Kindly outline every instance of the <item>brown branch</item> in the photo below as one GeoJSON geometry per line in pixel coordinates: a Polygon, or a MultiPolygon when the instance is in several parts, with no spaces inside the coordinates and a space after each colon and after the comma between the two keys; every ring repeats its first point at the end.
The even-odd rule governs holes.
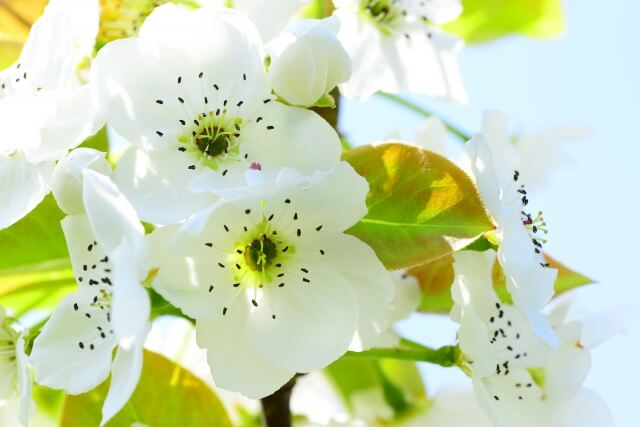
{"type": "Polygon", "coordinates": [[[290,380],[290,381],[277,391],[271,395],[261,399],[261,403],[263,411],[263,425],[266,427],[291,427],[292,425],[290,406],[290,399],[293,388],[296,382],[296,376],[290,380]]]}

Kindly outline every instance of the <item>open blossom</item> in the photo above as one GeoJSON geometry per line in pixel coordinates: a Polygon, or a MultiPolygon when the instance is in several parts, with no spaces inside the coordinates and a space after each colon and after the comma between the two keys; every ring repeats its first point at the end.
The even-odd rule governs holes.
{"type": "Polygon", "coordinates": [[[99,13],[97,0],[52,0],[41,17],[33,26],[17,63],[0,73],[0,203],[3,207],[0,211],[0,229],[10,226],[36,207],[49,191],[49,181],[54,162],[97,130],[97,124],[87,85],[82,85],[78,77],[80,63],[86,58],[91,56],[97,30],[99,13]]]}
{"type": "Polygon", "coordinates": [[[546,224],[540,212],[535,216],[527,212],[529,201],[526,187],[521,182],[527,179],[518,171],[519,157],[511,142],[508,130],[508,118],[502,115],[490,113],[485,116],[482,132],[476,135],[466,145],[466,150],[471,162],[471,166],[481,198],[496,224],[496,232],[501,241],[497,256],[506,278],[508,289],[515,303],[531,323],[539,336],[552,343],[554,339],[553,334],[546,323],[542,318],[541,311],[553,295],[557,271],[548,267],[542,255],[543,246],[546,241],[543,236],[547,233],[546,224]]]}
{"type": "Polygon", "coordinates": [[[137,384],[142,366],[142,347],[148,328],[150,304],[146,291],[140,284],[147,274],[144,260],[143,229],[130,205],[107,176],[86,168],[82,174],[82,195],[85,211],[68,216],[61,221],[69,251],[78,290],[61,301],[34,342],[31,357],[38,383],[74,394],[84,393],[99,385],[111,373],[111,385],[104,404],[102,424],[106,422],[124,406],[137,384]],[[112,353],[117,346],[117,354],[112,362],[112,353]]]}
{"type": "Polygon", "coordinates": [[[351,60],[336,36],[340,23],[333,17],[322,20],[304,20],[298,21],[291,25],[269,45],[268,50],[270,59],[269,78],[276,94],[292,105],[307,106],[312,106],[318,102],[339,84],[348,80],[351,72],[351,60]]]}
{"type": "Polygon", "coordinates": [[[32,378],[27,355],[25,354],[24,332],[18,332],[13,326],[7,316],[5,308],[0,305],[0,406],[6,404],[8,399],[15,395],[19,397],[20,408],[19,413],[19,421],[25,427],[28,423],[28,419],[31,403],[32,378]]]}
{"type": "Polygon", "coordinates": [[[188,10],[169,3],[155,9],[142,26],[138,37],[112,42],[100,51],[93,69],[95,99],[111,126],[134,144],[126,151],[115,172],[114,180],[131,201],[143,220],[161,224],[174,223],[211,204],[216,198],[212,192],[245,185],[244,174],[252,165],[266,171],[288,166],[306,174],[331,168],[339,161],[341,149],[337,134],[324,120],[311,111],[284,105],[273,100],[263,63],[262,42],[253,24],[241,14],[232,10],[212,7],[188,10]]]}
{"type": "Polygon", "coordinates": [[[322,368],[342,355],[354,340],[359,348],[370,346],[389,323],[386,308],[393,296],[393,286],[388,274],[371,249],[359,240],[342,232],[366,214],[365,199],[369,186],[350,166],[341,162],[334,171],[306,178],[285,168],[273,182],[267,181],[192,217],[182,226],[168,226],[151,233],[152,259],[160,270],[153,284],[154,288],[196,322],[198,344],[206,349],[213,377],[219,387],[240,392],[251,398],[259,398],[273,393],[297,372],[309,372],[322,368]]]}
{"type": "Polygon", "coordinates": [[[551,347],[537,337],[529,323],[516,307],[500,301],[492,288],[491,267],[494,255],[491,251],[487,253],[463,252],[455,255],[456,280],[452,292],[455,305],[451,315],[460,325],[458,336],[460,347],[468,360],[476,394],[481,405],[497,426],[502,427],[514,426],[611,426],[609,410],[599,398],[587,390],[582,389],[582,384],[590,367],[588,349],[617,331],[613,328],[603,333],[601,329],[596,331],[597,337],[587,329],[582,329],[579,323],[569,322],[557,313],[546,319],[560,338],[560,346],[551,347]],[[582,413],[589,413],[590,417],[583,417],[582,413]]]}
{"type": "Polygon", "coordinates": [[[334,14],[340,21],[341,26],[338,36],[352,59],[353,71],[350,81],[340,86],[342,93],[349,97],[365,99],[377,91],[395,92],[408,91],[435,97],[440,97],[459,102],[466,102],[466,95],[457,64],[457,53],[461,47],[461,41],[433,27],[430,23],[443,23],[455,18],[461,11],[460,1],[456,0],[429,1],[403,0],[340,0],[335,2],[337,8],[334,14]]]}

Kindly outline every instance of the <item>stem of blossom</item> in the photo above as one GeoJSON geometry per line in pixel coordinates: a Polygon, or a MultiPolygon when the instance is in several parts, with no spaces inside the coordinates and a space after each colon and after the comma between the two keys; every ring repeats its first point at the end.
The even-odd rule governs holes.
{"type": "Polygon", "coordinates": [[[459,350],[457,346],[445,346],[435,349],[424,346],[418,344],[419,347],[403,348],[375,348],[360,352],[349,351],[343,357],[354,359],[387,359],[406,360],[426,362],[446,367],[456,366],[459,362],[459,350]]]}
{"type": "Polygon", "coordinates": [[[266,427],[291,427],[292,423],[290,405],[290,399],[293,388],[296,382],[296,377],[294,376],[291,380],[277,391],[271,395],[261,399],[261,404],[263,411],[263,425],[266,427]]]}
{"type": "MultiPolygon", "coordinates": [[[[430,117],[435,115],[426,109],[404,98],[397,95],[384,92],[377,92],[378,95],[389,100],[425,117],[430,117]]],[[[470,141],[471,137],[469,134],[447,121],[440,118],[440,119],[444,124],[448,131],[464,142],[470,141]]]]}

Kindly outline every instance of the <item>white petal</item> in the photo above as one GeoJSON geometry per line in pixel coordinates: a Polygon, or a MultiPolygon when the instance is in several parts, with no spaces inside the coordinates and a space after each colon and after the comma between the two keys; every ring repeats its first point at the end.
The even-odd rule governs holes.
{"type": "Polygon", "coordinates": [[[218,197],[208,194],[194,194],[189,189],[191,177],[187,168],[189,164],[187,159],[177,156],[175,150],[154,150],[146,153],[134,147],[129,147],[120,160],[114,174],[114,180],[120,189],[135,208],[138,215],[142,220],[157,224],[170,224],[182,220],[197,211],[211,205],[218,197]]]}
{"type": "Polygon", "coordinates": [[[143,361],[143,348],[144,338],[135,343],[131,350],[126,350],[120,347],[117,352],[112,366],[111,373],[110,387],[104,402],[102,412],[102,418],[100,426],[104,425],[123,408],[135,390],[141,374],[143,361]]]}
{"type": "Polygon", "coordinates": [[[270,102],[261,113],[263,121],[249,124],[243,132],[239,140],[240,144],[249,155],[249,159],[254,159],[264,167],[279,169],[283,167],[291,167],[306,175],[310,175],[317,170],[326,170],[332,168],[340,161],[341,147],[337,133],[327,122],[314,112],[300,108],[287,106],[276,102],[270,102]],[[273,130],[267,127],[273,125],[273,130]]]}
{"type": "Polygon", "coordinates": [[[69,86],[77,82],[77,66],[82,59],[90,57],[94,47],[96,35],[98,31],[99,9],[99,2],[95,0],[51,0],[43,14],[32,27],[19,60],[22,69],[27,71],[35,87],[42,87],[46,89],[52,89],[69,86]]]}
{"type": "Polygon", "coordinates": [[[245,303],[238,300],[238,310],[235,305],[230,307],[227,316],[217,321],[211,322],[197,322],[196,326],[198,346],[207,349],[207,357],[216,386],[232,391],[237,391],[250,398],[259,399],[275,392],[295,375],[295,371],[279,368],[269,362],[252,347],[247,334],[247,325],[246,312],[239,305],[245,303]]]}
{"type": "Polygon", "coordinates": [[[33,382],[31,368],[29,364],[29,356],[26,355],[24,347],[25,343],[24,338],[24,333],[18,339],[16,343],[16,355],[17,377],[20,402],[20,411],[19,420],[24,427],[28,426],[28,419],[32,409],[32,396],[33,382]]]}
{"type": "Polygon", "coordinates": [[[259,0],[235,0],[234,7],[246,13],[251,20],[256,24],[262,38],[266,43],[274,37],[284,28],[286,24],[303,5],[309,2],[309,0],[283,0],[276,2],[266,2],[259,0]]]}
{"type": "Polygon", "coordinates": [[[423,123],[416,133],[415,140],[416,144],[424,148],[448,158],[448,132],[442,121],[436,117],[428,117],[423,123]]]}
{"type": "MultiPolygon", "coordinates": [[[[225,306],[229,306],[239,290],[232,286],[234,282],[233,273],[230,268],[221,268],[217,262],[226,262],[226,258],[222,255],[217,256],[217,251],[204,245],[209,241],[209,237],[202,237],[199,242],[195,236],[191,241],[184,235],[177,235],[178,227],[174,226],[168,226],[155,230],[148,238],[151,261],[154,266],[159,268],[158,274],[153,282],[154,289],[192,318],[209,320],[221,317],[225,306]],[[190,249],[188,253],[181,249],[186,246],[190,249]]],[[[220,229],[223,224],[217,224],[220,229]]]]}
{"type": "Polygon", "coordinates": [[[139,254],[132,248],[124,243],[111,253],[114,274],[113,279],[112,310],[112,321],[115,334],[120,343],[121,348],[136,340],[141,340],[147,332],[151,308],[148,293],[140,284],[140,263],[139,254]]]}
{"type": "Polygon", "coordinates": [[[589,390],[583,390],[575,399],[557,408],[554,414],[552,427],[610,427],[614,426],[614,420],[610,409],[600,396],[589,390]]]}
{"type": "Polygon", "coordinates": [[[28,162],[21,153],[16,153],[10,156],[0,155],[0,203],[3,207],[0,211],[0,229],[8,227],[21,219],[37,206],[49,191],[49,185],[50,175],[53,168],[53,162],[34,164],[28,162]]]}
{"type": "Polygon", "coordinates": [[[84,169],[83,174],[84,185],[83,190],[83,197],[88,219],[99,243],[107,253],[112,253],[124,242],[134,249],[142,239],[144,231],[134,209],[129,202],[114,184],[109,177],[89,169],[84,169]]]}
{"type": "Polygon", "coordinates": [[[417,417],[409,423],[407,427],[417,427],[421,426],[438,427],[469,427],[470,420],[473,420],[473,427],[490,427],[492,425],[481,410],[473,394],[469,390],[446,389],[437,393],[432,402],[432,405],[426,411],[426,415],[417,417]]]}
{"type": "Polygon", "coordinates": [[[64,298],[56,308],[39,335],[35,340],[30,359],[34,367],[36,382],[51,388],[63,389],[70,394],[79,394],[91,390],[107,378],[111,364],[111,353],[115,343],[107,316],[108,310],[100,310],[97,306],[92,304],[95,297],[101,297],[100,293],[90,287],[81,288],[75,293],[64,298]],[[75,309],[77,303],[78,310],[75,309]]]}
{"type": "Polygon", "coordinates": [[[106,252],[98,243],[86,215],[69,215],[60,222],[62,226],[70,256],[75,278],[80,287],[93,287],[98,290],[101,288],[108,289],[111,274],[110,269],[111,265],[106,252]]]}
{"type": "Polygon", "coordinates": [[[512,143],[509,131],[511,121],[510,117],[502,113],[495,111],[489,111],[484,113],[482,132],[489,146],[493,162],[494,173],[498,176],[500,186],[504,189],[513,182],[513,172],[518,169],[520,161],[520,155],[512,143]]]}
{"type": "Polygon", "coordinates": [[[54,196],[59,207],[67,214],[80,214],[85,212],[82,196],[83,181],[82,176],[82,169],[89,168],[109,176],[112,172],[111,167],[105,158],[105,153],[89,148],[79,148],[71,152],[57,163],[53,171],[51,188],[54,196]]]}
{"type": "Polygon", "coordinates": [[[564,345],[554,351],[547,362],[545,370],[545,391],[546,395],[550,400],[562,402],[569,400],[578,394],[587,375],[591,367],[591,357],[589,352],[574,345],[564,345]]]}
{"type": "MultiPolygon", "coordinates": [[[[378,344],[378,337],[389,328],[392,311],[392,303],[394,295],[394,285],[388,273],[371,248],[355,237],[343,234],[331,234],[310,244],[304,249],[316,255],[321,247],[325,253],[318,261],[329,265],[337,271],[352,289],[356,297],[358,322],[356,339],[352,345],[351,349],[360,351],[378,344]]],[[[300,252],[301,258],[307,254],[300,252]]]]}
{"type": "Polygon", "coordinates": [[[358,319],[358,303],[348,282],[343,278],[329,265],[317,264],[310,265],[299,263],[294,259],[288,261],[282,280],[286,285],[282,287],[270,286],[264,293],[264,299],[258,298],[259,307],[251,307],[252,294],[243,299],[245,304],[244,310],[250,311],[247,334],[255,350],[276,366],[298,372],[308,372],[322,368],[335,360],[347,351],[355,332],[358,319]],[[300,268],[307,268],[308,273],[301,273],[300,268]],[[303,281],[303,276],[309,283],[303,281]]]}

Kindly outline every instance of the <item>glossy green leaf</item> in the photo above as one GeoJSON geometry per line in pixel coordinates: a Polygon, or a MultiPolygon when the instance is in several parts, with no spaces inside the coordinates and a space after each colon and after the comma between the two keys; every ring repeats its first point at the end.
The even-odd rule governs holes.
{"type": "Polygon", "coordinates": [[[416,146],[399,143],[387,143],[375,146],[363,146],[347,151],[343,157],[369,182],[370,190],[367,198],[368,214],[347,232],[357,237],[370,245],[388,269],[408,268],[424,264],[450,254],[469,244],[481,234],[494,228],[479,197],[477,190],[468,176],[453,163],[441,156],[416,146]]]}
{"type": "Polygon", "coordinates": [[[0,251],[3,255],[0,259],[0,273],[5,273],[5,270],[16,270],[47,261],[69,259],[65,241],[60,222],[65,215],[58,207],[52,195],[48,195],[38,207],[11,227],[0,231],[0,251]]]}
{"type": "Polygon", "coordinates": [[[469,43],[485,42],[509,35],[516,34],[539,38],[545,38],[557,36],[563,33],[565,26],[561,0],[462,0],[463,12],[459,18],[443,27],[446,31],[457,35],[469,43]]]}
{"type": "MultiPolygon", "coordinates": [[[[120,412],[108,423],[105,427],[129,427],[135,422],[154,427],[200,427],[204,426],[231,427],[231,422],[222,403],[209,386],[182,367],[160,355],[149,351],[145,351],[142,376],[138,385],[130,400],[120,412]]],[[[62,427],[77,427],[98,426],[101,418],[101,410],[108,388],[108,381],[94,390],[80,396],[67,396],[60,425],[62,427]]]]}

